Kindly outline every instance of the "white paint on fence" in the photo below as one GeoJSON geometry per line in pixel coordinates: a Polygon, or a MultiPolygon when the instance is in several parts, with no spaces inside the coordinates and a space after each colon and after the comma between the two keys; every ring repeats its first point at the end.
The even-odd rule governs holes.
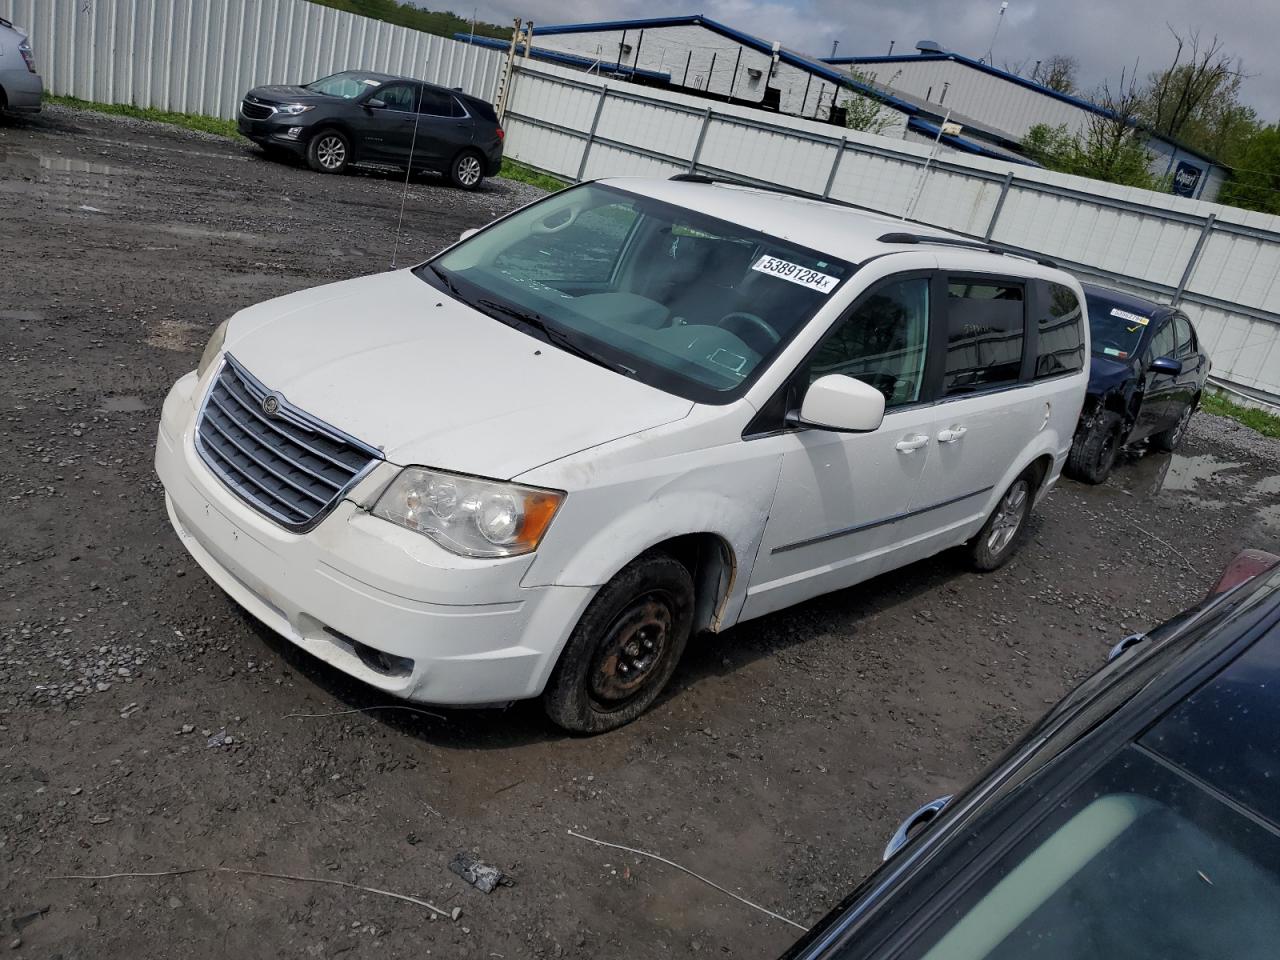
{"type": "Polygon", "coordinates": [[[1215,377],[1229,384],[1252,389],[1280,402],[1280,217],[1075,177],[994,159],[950,153],[935,158],[921,184],[921,171],[932,145],[847,131],[830,125],[632,84],[540,63],[518,69],[506,117],[508,156],[568,179],[614,176],[666,176],[694,168],[704,173],[778,185],[900,217],[919,186],[912,219],[1049,256],[1085,279],[1128,288],[1168,303],[1179,291],[1213,360],[1215,377]],[[587,137],[605,87],[608,91],[590,144],[587,137]]]}
{"type": "Polygon", "coordinates": [[[344,69],[369,69],[418,78],[493,100],[503,59],[503,53],[347,13],[301,0],[0,0],[0,15],[30,32],[38,67],[49,92],[90,100],[233,118],[244,92],[257,84],[306,82],[344,69]]]}

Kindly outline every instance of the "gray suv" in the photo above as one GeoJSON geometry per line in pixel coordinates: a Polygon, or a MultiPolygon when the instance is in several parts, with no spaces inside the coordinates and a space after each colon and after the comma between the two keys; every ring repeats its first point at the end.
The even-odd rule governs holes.
{"type": "Polygon", "coordinates": [[[42,80],[37,72],[33,54],[26,31],[14,26],[10,21],[0,18],[0,114],[7,110],[18,112],[38,112],[41,108],[43,89],[42,80]]]}

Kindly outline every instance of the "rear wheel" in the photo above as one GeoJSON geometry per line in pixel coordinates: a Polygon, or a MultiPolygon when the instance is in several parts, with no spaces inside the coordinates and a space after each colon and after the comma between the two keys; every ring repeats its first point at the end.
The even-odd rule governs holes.
{"type": "Polygon", "coordinates": [[[316,134],[308,144],[307,159],[311,168],[319,172],[336,174],[344,171],[351,161],[351,149],[349,141],[341,132],[331,129],[325,129],[316,134]]]}
{"type": "Polygon", "coordinates": [[[1034,492],[1034,473],[1028,470],[1018,477],[1005,492],[997,504],[995,509],[969,547],[969,558],[972,566],[981,571],[991,571],[1003,565],[1015,552],[1024,535],[1031,509],[1034,492]]]}
{"type": "Polygon", "coordinates": [[[1112,412],[1099,413],[1088,430],[1077,432],[1065,466],[1065,472],[1074,479],[1091,484],[1099,484],[1105,481],[1112,469],[1121,446],[1122,421],[1119,415],[1112,412]]]}
{"type": "Polygon", "coordinates": [[[479,186],[484,176],[483,162],[479,154],[473,151],[465,151],[455,157],[449,168],[449,178],[454,186],[462,189],[473,190],[479,186]]]}
{"type": "Polygon", "coordinates": [[[571,634],[542,698],[547,715],[558,725],[573,732],[600,733],[625,725],[646,710],[666,686],[685,648],[692,626],[695,587],[685,565],[665,554],[653,553],[638,558],[602,587],[571,634]]]}
{"type": "Polygon", "coordinates": [[[1167,430],[1155,435],[1151,439],[1151,445],[1157,449],[1167,452],[1173,452],[1185,436],[1187,427],[1199,400],[1198,396],[1187,405],[1176,423],[1167,430]]]}

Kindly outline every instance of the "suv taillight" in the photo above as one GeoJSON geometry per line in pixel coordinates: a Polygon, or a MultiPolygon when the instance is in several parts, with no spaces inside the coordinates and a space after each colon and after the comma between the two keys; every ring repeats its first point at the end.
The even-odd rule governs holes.
{"type": "Polygon", "coordinates": [[[24,40],[19,43],[18,49],[25,62],[28,69],[33,74],[37,72],[32,50],[28,41],[24,40]]]}
{"type": "Polygon", "coordinates": [[[505,133],[503,129],[500,126],[496,128],[496,135],[499,142],[504,141],[505,133]]]}

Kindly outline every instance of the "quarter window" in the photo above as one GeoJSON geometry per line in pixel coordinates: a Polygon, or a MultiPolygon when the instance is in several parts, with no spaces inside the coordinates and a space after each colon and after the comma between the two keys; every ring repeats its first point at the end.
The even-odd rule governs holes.
{"type": "Polygon", "coordinates": [[[1081,370],[1084,365],[1084,349],[1082,311],[1080,303],[1070,288],[1057,283],[1048,283],[1048,309],[1039,319],[1037,324],[1038,342],[1035,374],[1037,378],[1056,376],[1081,370]]]}
{"type": "Polygon", "coordinates": [[[857,306],[822,343],[810,361],[808,382],[830,374],[844,374],[866,382],[883,393],[888,407],[913,403],[919,399],[923,378],[929,333],[929,282],[927,278],[913,278],[890,282],[877,289],[857,306]]]}
{"type": "Polygon", "coordinates": [[[1194,351],[1194,336],[1188,319],[1178,314],[1174,319],[1176,327],[1176,338],[1177,342],[1176,353],[1177,358],[1185,358],[1194,351]]]}
{"type": "Polygon", "coordinates": [[[947,352],[944,379],[944,394],[951,395],[996,387],[1017,381],[1020,375],[1024,340],[1024,292],[1022,286],[999,282],[958,280],[954,279],[949,284],[947,312],[947,352]]]}

